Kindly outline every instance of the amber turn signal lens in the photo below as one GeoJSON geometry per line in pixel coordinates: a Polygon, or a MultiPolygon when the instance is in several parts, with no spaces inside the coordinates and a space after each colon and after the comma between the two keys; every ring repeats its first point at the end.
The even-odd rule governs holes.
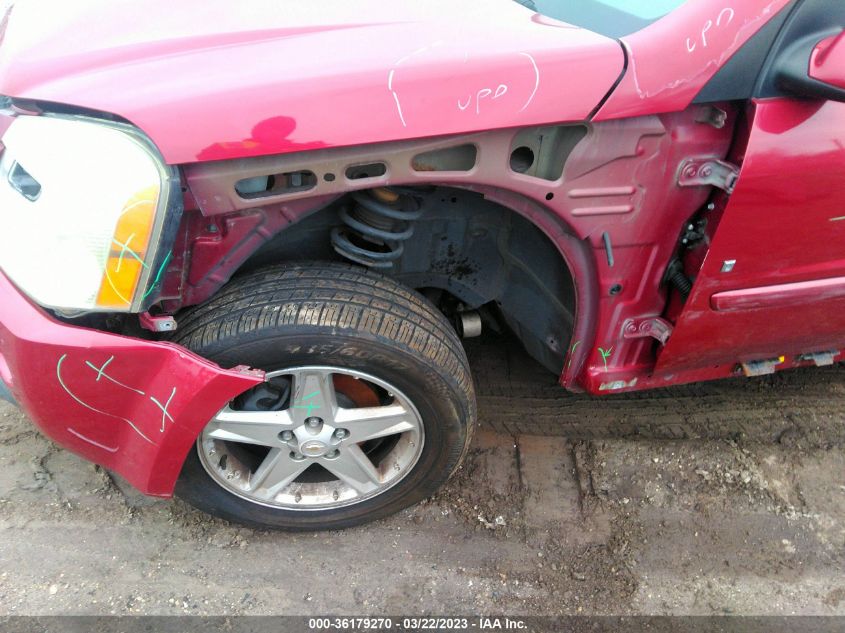
{"type": "Polygon", "coordinates": [[[153,185],[133,196],[126,204],[117,222],[97,299],[98,308],[117,309],[125,309],[131,305],[144,271],[149,266],[146,262],[147,254],[150,244],[161,187],[153,185]]]}

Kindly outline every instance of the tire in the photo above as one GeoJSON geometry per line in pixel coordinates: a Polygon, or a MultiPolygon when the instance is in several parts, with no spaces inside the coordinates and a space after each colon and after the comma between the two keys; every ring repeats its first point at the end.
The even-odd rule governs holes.
{"type": "MultiPolygon", "coordinates": [[[[226,368],[242,364],[281,374],[264,385],[282,384],[273,394],[289,389],[286,411],[291,419],[317,400],[299,400],[297,386],[322,375],[339,402],[345,396],[337,381],[352,377],[368,387],[364,399],[387,398],[388,406],[404,406],[420,429],[403,433],[398,439],[380,439],[379,451],[394,441],[393,453],[401,446],[405,471],[396,483],[367,497],[343,483],[323,481],[332,453],[348,460],[346,444],[319,457],[307,457],[304,450],[292,449],[290,459],[307,458],[320,463],[318,475],[306,471],[274,497],[257,499],[238,489],[231,489],[217,472],[230,464],[217,462],[221,422],[210,423],[187,458],[175,490],[178,497],[205,512],[227,520],[256,527],[295,530],[342,529],[385,517],[420,501],[434,493],[456,469],[467,450],[477,417],[474,389],[467,359],[456,333],[443,315],[422,296],[388,278],[351,265],[328,263],[302,263],[261,269],[231,281],[210,301],[181,315],[174,341],[226,368]],[[305,498],[315,505],[302,508],[291,490],[295,488],[320,491],[305,498]],[[355,493],[361,500],[343,504],[321,501],[331,486],[335,500],[355,493]],[[317,483],[301,483],[307,476],[316,477],[317,483]],[[344,486],[342,496],[337,496],[338,486],[344,486]],[[405,437],[421,438],[417,444],[405,437]],[[409,451],[417,451],[413,463],[409,451]]],[[[320,421],[322,432],[341,423],[311,415],[304,424],[320,421]]],[[[287,435],[295,445],[310,427],[302,426],[287,435]]],[[[249,394],[231,403],[231,408],[252,406],[249,394]]],[[[247,475],[238,474],[246,486],[258,478],[258,467],[247,475]]],[[[238,449],[238,443],[223,442],[221,452],[238,449]]],[[[296,444],[318,452],[327,447],[296,444]]],[[[332,443],[343,429],[337,428],[329,438],[332,443]]]]}

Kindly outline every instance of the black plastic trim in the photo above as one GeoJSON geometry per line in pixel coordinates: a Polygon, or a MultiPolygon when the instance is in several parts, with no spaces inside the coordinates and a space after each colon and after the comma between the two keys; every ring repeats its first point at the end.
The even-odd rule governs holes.
{"type": "Polygon", "coordinates": [[[816,44],[830,35],[840,32],[845,26],[845,2],[841,0],[799,0],[780,33],[765,64],[753,96],[757,98],[769,98],[791,96],[814,96],[818,98],[837,98],[835,94],[823,90],[832,88],[820,82],[816,82],[808,77],[810,55],[816,44]],[[795,74],[806,77],[802,87],[796,85],[795,74]],[[806,94],[809,89],[815,94],[806,94]],[[818,85],[814,86],[806,82],[811,82],[818,85]]]}
{"type": "Polygon", "coordinates": [[[694,100],[697,104],[714,102],[747,100],[754,96],[755,89],[768,56],[774,45],[785,23],[803,0],[794,0],[785,7],[744,44],[701,90],[694,100]]]}
{"type": "Polygon", "coordinates": [[[179,228],[184,210],[181,174],[178,168],[169,165],[167,169],[170,175],[168,188],[161,194],[167,196],[167,206],[159,240],[159,244],[155,259],[152,264],[153,273],[148,280],[139,311],[145,311],[158,302],[167,268],[171,261],[179,228]]]}
{"type": "Polygon", "coordinates": [[[845,89],[834,86],[815,79],[809,76],[810,59],[813,51],[819,42],[829,36],[841,33],[841,28],[836,28],[827,32],[814,33],[796,42],[784,50],[778,58],[773,68],[774,80],[779,88],[800,97],[845,101],[845,89]]]}
{"type": "Polygon", "coordinates": [[[614,83],[605,95],[597,105],[590,113],[587,118],[588,121],[592,120],[615,92],[627,73],[629,62],[629,52],[626,44],[621,40],[617,40],[623,52],[623,67],[619,75],[614,83]]]}

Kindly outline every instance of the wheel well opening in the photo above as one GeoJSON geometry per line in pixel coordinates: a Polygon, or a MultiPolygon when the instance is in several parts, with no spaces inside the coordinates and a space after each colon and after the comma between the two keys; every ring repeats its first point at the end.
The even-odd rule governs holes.
{"type": "Polygon", "coordinates": [[[576,296],[572,275],[556,247],[544,233],[525,217],[476,193],[456,188],[432,186],[378,188],[350,194],[281,231],[251,256],[237,272],[242,273],[264,266],[290,261],[350,261],[392,277],[425,295],[461,329],[463,314],[477,315],[470,328],[475,334],[479,320],[481,329],[491,336],[515,335],[530,355],[551,371],[561,373],[573,326],[576,296]]]}

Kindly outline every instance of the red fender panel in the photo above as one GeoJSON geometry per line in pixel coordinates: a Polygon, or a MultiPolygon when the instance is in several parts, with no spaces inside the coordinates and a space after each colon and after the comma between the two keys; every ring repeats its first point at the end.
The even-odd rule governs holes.
{"type": "Polygon", "coordinates": [[[225,370],[175,344],[142,340],[64,324],[31,303],[0,272],[0,375],[24,410],[46,435],[64,448],[120,474],[143,493],[160,496],[171,495],[184,459],[202,428],[234,396],[263,381],[263,372],[239,368],[225,370]]]}

